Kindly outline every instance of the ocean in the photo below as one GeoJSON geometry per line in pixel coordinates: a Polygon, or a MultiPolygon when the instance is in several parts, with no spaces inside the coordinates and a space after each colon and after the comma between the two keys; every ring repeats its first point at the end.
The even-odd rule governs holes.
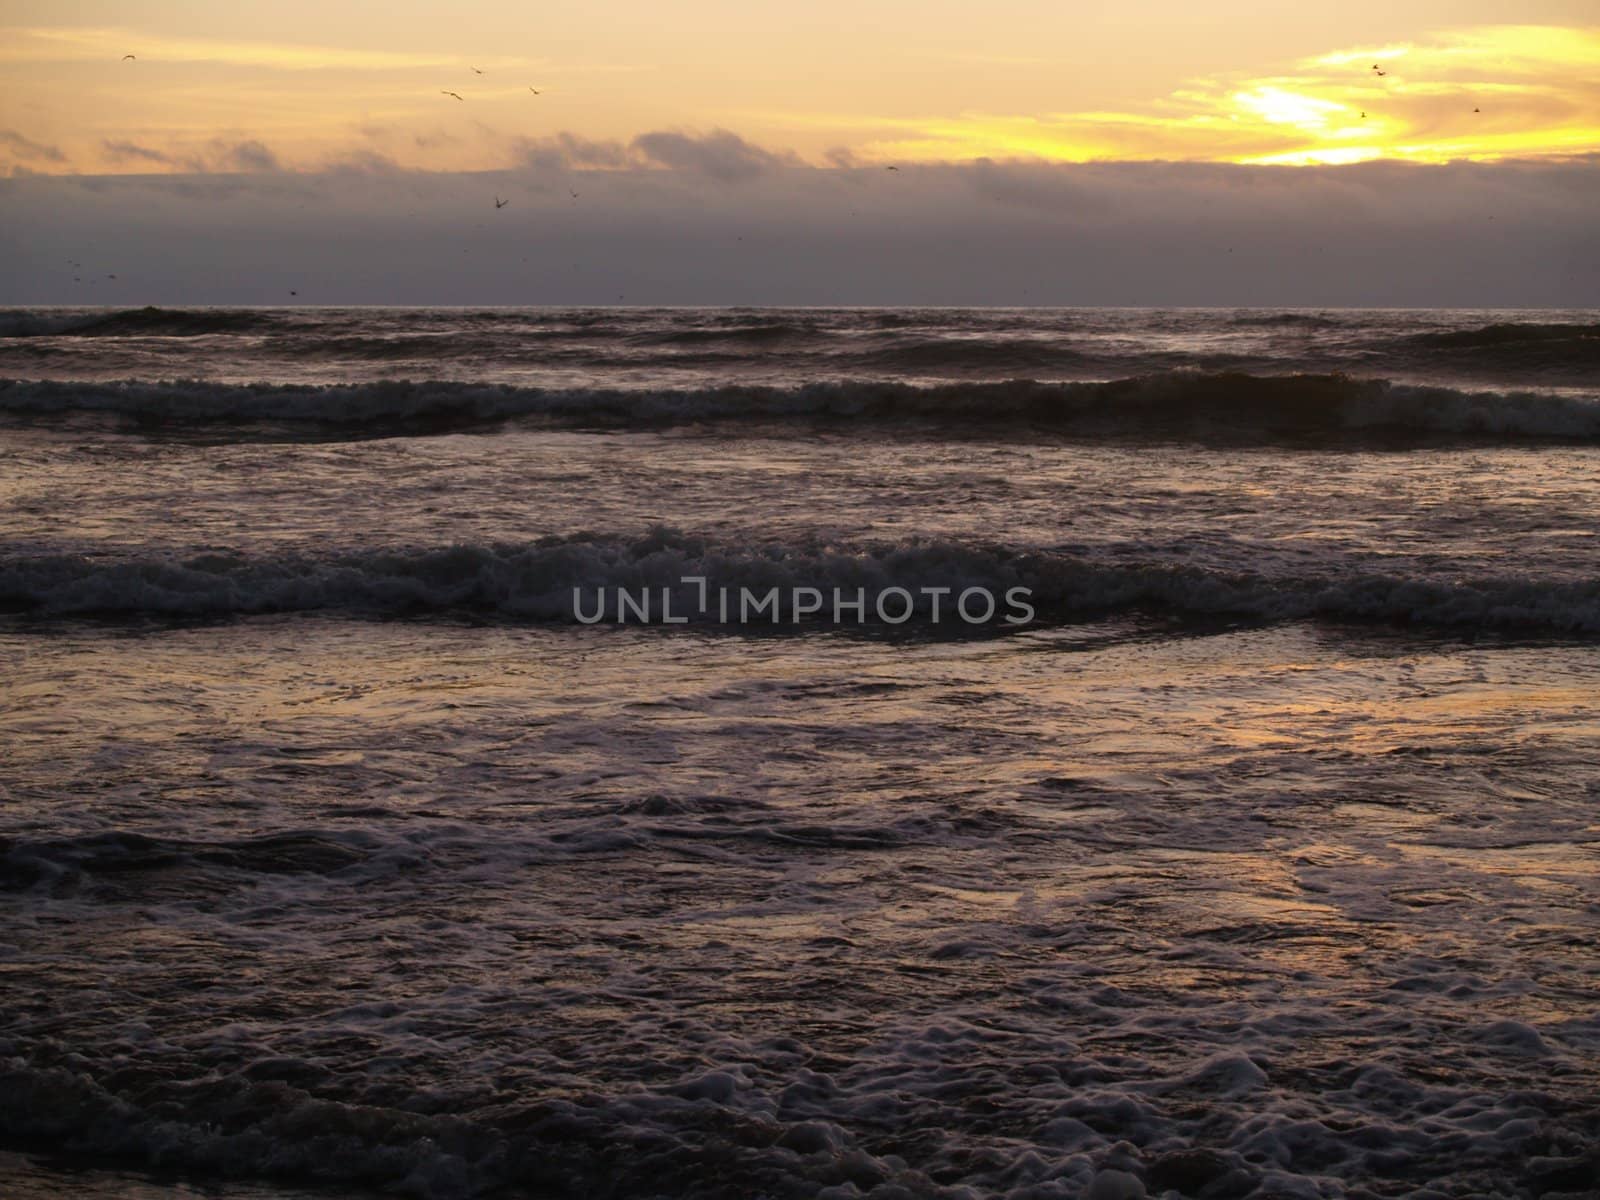
{"type": "Polygon", "coordinates": [[[753,1197],[1135,1200],[1139,1197],[1580,1197],[1600,1191],[1600,311],[656,309],[0,309],[0,1192],[9,1197],[753,1197]]]}

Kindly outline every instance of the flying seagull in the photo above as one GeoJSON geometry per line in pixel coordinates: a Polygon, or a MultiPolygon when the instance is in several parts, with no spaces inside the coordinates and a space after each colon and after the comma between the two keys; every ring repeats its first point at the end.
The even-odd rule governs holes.
{"type": "Polygon", "coordinates": [[[529,89],[533,94],[538,95],[542,94],[539,90],[535,88],[530,85],[529,89]]]}
{"type": "Polygon", "coordinates": [[[571,197],[575,199],[579,197],[579,193],[577,191],[569,189],[571,197]]]}
{"type": "Polygon", "coordinates": [[[889,165],[885,169],[889,171],[899,171],[899,166],[889,165]]]}
{"type": "Polygon", "coordinates": [[[445,90],[440,93],[452,97],[460,101],[464,99],[458,94],[452,91],[445,90]]]}
{"type": "Polygon", "coordinates": [[[123,56],[123,61],[136,60],[136,55],[130,53],[123,56]]]}
{"type": "Polygon", "coordinates": [[[507,200],[501,200],[497,195],[494,199],[494,205],[497,210],[506,206],[510,202],[507,200]]]}
{"type": "Polygon", "coordinates": [[[473,72],[478,75],[482,75],[484,73],[482,70],[475,67],[472,67],[473,72]]]}
{"type": "Polygon", "coordinates": [[[1373,68],[1376,72],[1377,76],[1382,77],[1386,76],[1387,72],[1373,68]]]}

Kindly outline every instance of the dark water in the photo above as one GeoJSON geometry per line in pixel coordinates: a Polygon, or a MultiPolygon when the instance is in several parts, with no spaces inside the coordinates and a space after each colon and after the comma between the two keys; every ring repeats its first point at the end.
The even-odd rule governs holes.
{"type": "Polygon", "coordinates": [[[0,311],[0,1150],[0,1191],[9,1194],[548,1196],[1546,1196],[1594,1194],[1600,1077],[1600,713],[1600,313],[1007,310],[278,310],[0,311]],[[858,597],[864,614],[724,618],[715,595],[858,597]],[[958,619],[958,596],[1026,594],[1031,621],[958,619]],[[587,625],[575,600],[626,591],[654,607],[587,625]]]}

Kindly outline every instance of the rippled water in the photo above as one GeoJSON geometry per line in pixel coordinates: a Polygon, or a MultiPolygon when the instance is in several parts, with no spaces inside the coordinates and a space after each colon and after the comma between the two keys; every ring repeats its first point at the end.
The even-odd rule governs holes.
{"type": "Polygon", "coordinates": [[[0,359],[0,489],[0,1189],[9,1195],[468,1196],[1590,1196],[1600,1167],[1600,820],[1600,560],[1595,543],[1594,314],[426,312],[12,313],[0,359]],[[936,622],[925,599],[908,622],[576,623],[571,589],[662,587],[687,604],[692,574],[743,587],[1028,587],[1038,616],[1023,627],[936,622]],[[1007,383],[1014,341],[1073,367],[1007,383]]]}

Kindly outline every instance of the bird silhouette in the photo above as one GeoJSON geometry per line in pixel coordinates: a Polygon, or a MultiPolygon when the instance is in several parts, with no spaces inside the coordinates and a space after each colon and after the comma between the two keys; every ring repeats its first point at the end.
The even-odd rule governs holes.
{"type": "Polygon", "coordinates": [[[1366,119],[1367,115],[1365,111],[1362,111],[1360,114],[1361,119],[1366,119]]]}
{"type": "Polygon", "coordinates": [[[494,205],[497,210],[506,206],[510,202],[507,200],[502,200],[496,196],[494,199],[494,205]]]}
{"type": "Polygon", "coordinates": [[[471,67],[472,71],[476,74],[481,76],[485,73],[482,70],[475,67],[471,67]]]}
{"type": "Polygon", "coordinates": [[[900,168],[898,166],[890,165],[885,168],[888,171],[894,171],[898,172],[900,168]]]}
{"type": "Polygon", "coordinates": [[[442,90],[440,93],[452,97],[460,101],[464,98],[452,91],[442,90]]]}
{"type": "Polygon", "coordinates": [[[535,95],[541,95],[540,90],[535,88],[530,85],[529,90],[535,95]]]}
{"type": "Polygon", "coordinates": [[[122,61],[136,60],[136,55],[130,53],[123,56],[122,61]]]}

